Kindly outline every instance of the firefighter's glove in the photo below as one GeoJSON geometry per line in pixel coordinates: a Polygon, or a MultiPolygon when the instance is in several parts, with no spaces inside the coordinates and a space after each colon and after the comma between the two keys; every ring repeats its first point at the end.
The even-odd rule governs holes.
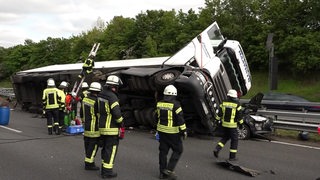
{"type": "Polygon", "coordinates": [[[187,131],[183,130],[185,131],[182,131],[180,132],[183,140],[186,140],[187,138],[187,131]]]}
{"type": "Polygon", "coordinates": [[[238,125],[239,129],[243,129],[243,124],[240,124],[238,125]]]}

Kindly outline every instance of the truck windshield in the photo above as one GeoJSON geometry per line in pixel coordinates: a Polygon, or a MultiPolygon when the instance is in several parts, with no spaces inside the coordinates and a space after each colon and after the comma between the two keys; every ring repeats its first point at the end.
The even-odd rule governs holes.
{"type": "Polygon", "coordinates": [[[210,40],[224,40],[224,38],[220,31],[220,30],[217,24],[213,24],[213,26],[207,31],[208,37],[209,35],[210,40]]]}

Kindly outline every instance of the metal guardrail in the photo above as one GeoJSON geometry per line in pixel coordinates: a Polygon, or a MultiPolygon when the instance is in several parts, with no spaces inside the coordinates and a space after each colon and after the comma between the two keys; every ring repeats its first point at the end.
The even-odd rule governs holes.
{"type": "Polygon", "coordinates": [[[15,94],[13,88],[0,88],[0,95],[3,96],[11,98],[14,98],[15,96],[15,94]]]}
{"type": "Polygon", "coordinates": [[[263,115],[271,117],[274,119],[274,123],[273,127],[276,129],[286,129],[300,131],[312,132],[316,133],[317,129],[320,124],[320,113],[302,112],[287,111],[277,110],[267,110],[259,109],[257,113],[263,115]]]}
{"type": "MultiPolygon", "coordinates": [[[[317,129],[320,124],[320,102],[303,102],[281,101],[277,101],[263,100],[261,103],[261,107],[256,114],[259,114],[270,117],[274,119],[274,129],[286,129],[300,131],[313,132],[317,132],[317,129]],[[296,111],[268,109],[265,107],[268,105],[275,105],[285,107],[289,107],[297,109],[296,111]],[[319,112],[311,112],[307,110],[311,108],[309,107],[314,107],[319,108],[319,112]]],[[[249,103],[249,99],[242,99],[241,102],[243,105],[249,103]]]]}

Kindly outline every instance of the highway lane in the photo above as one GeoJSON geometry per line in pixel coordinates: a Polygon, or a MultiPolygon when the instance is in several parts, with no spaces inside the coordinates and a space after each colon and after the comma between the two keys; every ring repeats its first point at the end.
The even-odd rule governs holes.
{"type": "MultiPolygon", "coordinates": [[[[69,135],[47,135],[46,122],[44,118],[35,117],[35,115],[17,110],[11,111],[11,117],[9,125],[4,127],[0,127],[0,180],[19,180],[66,179],[71,180],[75,179],[79,180],[86,179],[101,179],[98,171],[85,171],[83,165],[84,156],[83,139],[82,135],[71,136],[69,135]]],[[[297,179],[314,180],[320,176],[320,146],[315,147],[311,146],[298,146],[290,144],[283,144],[276,142],[272,142],[253,140],[239,141],[239,151],[238,156],[240,165],[257,170],[262,173],[254,179],[297,179]]],[[[117,179],[125,180],[158,179],[158,143],[150,132],[138,130],[131,130],[126,132],[125,139],[121,140],[115,166],[114,168],[118,175],[117,179]]],[[[184,143],[184,152],[176,170],[179,179],[187,180],[230,179],[240,179],[238,180],[253,178],[221,167],[216,164],[216,160],[213,158],[212,151],[219,137],[204,139],[189,137],[184,143]]],[[[229,145],[228,143],[221,153],[221,158],[227,158],[229,145]]],[[[100,165],[100,149],[96,158],[96,163],[100,165]]]]}

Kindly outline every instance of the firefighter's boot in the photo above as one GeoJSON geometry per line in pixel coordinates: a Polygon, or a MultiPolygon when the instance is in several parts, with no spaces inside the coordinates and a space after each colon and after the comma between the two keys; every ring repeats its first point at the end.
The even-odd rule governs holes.
{"type": "Polygon", "coordinates": [[[216,159],[217,158],[219,157],[219,151],[218,150],[214,150],[213,153],[216,159]]]}
{"type": "Polygon", "coordinates": [[[174,171],[166,170],[163,171],[163,172],[166,176],[167,174],[168,179],[172,180],[176,180],[177,178],[177,176],[174,171]]]}
{"type": "Polygon", "coordinates": [[[57,135],[60,135],[62,131],[62,127],[59,126],[58,130],[57,135]]]}
{"type": "Polygon", "coordinates": [[[52,127],[49,127],[48,130],[48,135],[52,135],[52,131],[53,131],[52,127]]]}
{"type": "Polygon", "coordinates": [[[113,172],[113,170],[111,169],[103,168],[102,166],[101,177],[105,179],[106,178],[112,178],[117,177],[117,173],[113,172]]]}
{"type": "Polygon", "coordinates": [[[99,170],[99,167],[96,166],[95,163],[91,163],[85,162],[85,170],[95,170],[93,171],[98,170],[99,170]]]}
{"type": "Polygon", "coordinates": [[[236,157],[236,153],[232,152],[230,152],[229,157],[229,161],[237,161],[238,159],[236,157]]]}

